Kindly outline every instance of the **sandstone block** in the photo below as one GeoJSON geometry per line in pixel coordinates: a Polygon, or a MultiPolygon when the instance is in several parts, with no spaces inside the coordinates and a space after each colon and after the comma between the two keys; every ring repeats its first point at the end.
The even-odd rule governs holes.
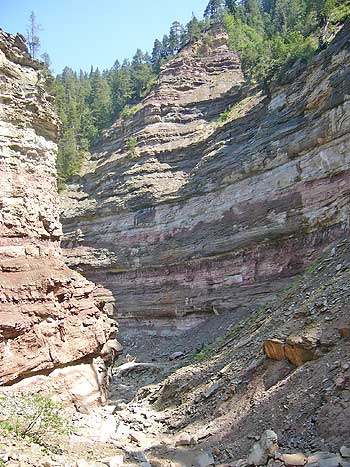
{"type": "Polygon", "coordinates": [[[297,366],[301,366],[308,361],[315,359],[316,355],[316,351],[317,347],[315,342],[311,342],[306,339],[302,336],[291,336],[287,338],[285,349],[285,354],[287,359],[292,363],[297,366]]]}
{"type": "Polygon", "coordinates": [[[346,446],[342,446],[340,449],[340,453],[343,458],[350,458],[350,448],[346,446]]]}
{"type": "Polygon", "coordinates": [[[277,339],[269,339],[264,342],[263,347],[264,352],[267,357],[274,360],[281,360],[285,359],[285,355],[284,344],[281,340],[277,339]]]}
{"type": "Polygon", "coordinates": [[[176,437],[175,442],[175,446],[188,446],[194,444],[195,444],[195,440],[193,436],[186,432],[182,432],[176,437]]]}
{"type": "Polygon", "coordinates": [[[283,454],[278,458],[287,466],[291,466],[289,467],[296,466],[304,466],[307,462],[307,458],[304,454],[300,453],[296,453],[292,454],[283,454]]]}

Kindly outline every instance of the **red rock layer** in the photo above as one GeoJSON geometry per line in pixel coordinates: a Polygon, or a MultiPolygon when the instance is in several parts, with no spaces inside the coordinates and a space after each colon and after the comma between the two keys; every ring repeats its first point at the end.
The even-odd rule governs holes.
{"type": "Polygon", "coordinates": [[[22,36],[10,36],[0,30],[0,90],[1,96],[0,119],[0,351],[0,382],[6,385],[21,381],[21,385],[37,384],[36,389],[57,390],[66,399],[82,399],[86,402],[96,402],[102,395],[98,386],[103,380],[103,372],[94,376],[95,380],[85,391],[74,386],[74,381],[62,377],[52,378],[53,370],[67,368],[78,364],[89,369],[102,347],[114,331],[108,318],[94,298],[94,285],[69,268],[63,263],[60,252],[61,226],[59,220],[58,197],[55,178],[56,140],[58,125],[51,96],[45,91],[45,72],[39,63],[31,59],[27,53],[22,36]]]}
{"type": "Polygon", "coordinates": [[[296,65],[269,97],[249,91],[243,83],[237,56],[228,50],[220,33],[217,44],[200,54],[197,49],[186,49],[162,71],[158,84],[134,116],[125,122],[119,121],[109,130],[89,169],[65,194],[63,217],[68,262],[98,283],[110,289],[116,298],[120,317],[154,318],[215,310],[232,310],[239,306],[250,306],[270,298],[313,260],[325,246],[349,228],[350,141],[349,25],[343,28],[329,48],[318,55],[307,66],[296,65]],[[139,144],[137,154],[130,155],[122,144],[131,135],[135,136],[139,144]],[[220,113],[225,106],[231,109],[228,123],[220,124],[220,113]]]}

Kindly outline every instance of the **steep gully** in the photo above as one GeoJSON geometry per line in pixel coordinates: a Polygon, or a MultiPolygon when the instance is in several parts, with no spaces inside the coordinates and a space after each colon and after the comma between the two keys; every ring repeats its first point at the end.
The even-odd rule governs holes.
{"type": "MultiPolygon", "coordinates": [[[[325,451],[336,451],[349,435],[346,424],[349,408],[348,340],[349,322],[347,299],[349,200],[349,24],[345,25],[329,48],[316,56],[308,65],[297,63],[268,97],[245,84],[237,55],[228,50],[225,34],[216,30],[210,38],[188,46],[162,70],[158,83],[131,117],[117,121],[105,134],[102,143],[62,197],[65,254],[69,265],[99,284],[104,301],[114,304],[122,339],[130,353],[153,362],[143,365],[126,362],[115,374],[111,395],[119,425],[116,446],[136,448],[154,465],[200,465],[219,464],[246,465],[248,460],[232,461],[247,454],[253,434],[258,437],[267,427],[276,430],[284,452],[303,450],[301,465],[314,462],[318,465],[347,465],[345,460],[325,451]],[[317,259],[326,250],[326,256],[292,292],[263,307],[317,259]],[[194,364],[193,355],[204,345],[224,333],[225,337],[197,355],[205,361],[194,364]],[[138,141],[135,153],[129,152],[127,141],[132,137],[138,141]],[[227,123],[220,120],[221,113],[230,107],[227,123]],[[316,449],[325,452],[315,460],[311,455],[316,449]]],[[[289,465],[285,457],[268,461],[275,467],[289,465]]]]}

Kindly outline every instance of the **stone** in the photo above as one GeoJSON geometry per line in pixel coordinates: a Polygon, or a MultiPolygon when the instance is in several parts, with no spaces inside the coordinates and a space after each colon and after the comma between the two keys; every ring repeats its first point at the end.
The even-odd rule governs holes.
{"type": "Polygon", "coordinates": [[[341,458],[342,457],[333,455],[333,456],[328,458],[322,459],[318,462],[319,467],[340,467],[342,464],[343,463],[341,458]]]}
{"type": "Polygon", "coordinates": [[[205,390],[204,395],[204,396],[206,399],[212,396],[221,386],[221,384],[217,381],[212,383],[211,383],[207,389],[205,390]]]}
{"type": "Polygon", "coordinates": [[[117,432],[117,422],[116,418],[112,415],[109,415],[103,422],[99,428],[98,433],[98,440],[103,443],[105,443],[109,441],[113,438],[114,438],[117,432]]]}
{"type": "Polygon", "coordinates": [[[263,350],[266,356],[271,359],[276,360],[284,360],[285,358],[284,344],[281,340],[277,339],[268,339],[264,342],[263,346],[263,350]]]}
{"type": "Polygon", "coordinates": [[[259,441],[254,444],[249,454],[247,461],[248,465],[253,465],[258,466],[265,465],[270,457],[273,457],[278,448],[278,439],[277,435],[274,431],[270,430],[266,430],[262,435],[259,441]]]}
{"type": "Polygon", "coordinates": [[[79,459],[76,463],[76,467],[91,467],[91,465],[84,459],[79,459]]]}
{"type": "Polygon", "coordinates": [[[116,439],[119,439],[128,437],[130,433],[130,426],[125,423],[121,421],[118,425],[117,428],[115,436],[116,439]]]}
{"type": "Polygon", "coordinates": [[[315,453],[308,457],[307,465],[311,467],[337,467],[342,464],[341,463],[341,457],[333,454],[334,453],[325,452],[321,451],[315,453]]]}
{"type": "Polygon", "coordinates": [[[193,444],[194,440],[193,436],[186,432],[182,432],[176,437],[175,442],[175,446],[188,446],[192,444],[193,444]]]}
{"type": "Polygon", "coordinates": [[[207,467],[215,464],[215,461],[213,456],[211,450],[203,450],[196,456],[195,460],[198,467],[207,467]]]}
{"type": "Polygon", "coordinates": [[[184,357],[184,352],[178,351],[173,353],[169,356],[169,359],[170,361],[178,359],[182,357],[183,355],[184,357]]]}
{"type": "Polygon", "coordinates": [[[20,36],[13,36],[0,30],[1,115],[0,120],[0,272],[0,354],[7,357],[0,360],[0,384],[10,385],[18,381],[16,387],[57,394],[65,404],[93,406],[103,403],[106,397],[106,375],[104,363],[98,360],[101,347],[116,331],[115,325],[101,311],[94,295],[95,285],[65,265],[60,248],[62,229],[60,224],[55,161],[57,152],[58,118],[55,112],[53,97],[45,89],[46,72],[42,64],[30,57],[20,36]],[[88,318],[92,324],[82,332],[81,325],[88,318]]]}
{"type": "Polygon", "coordinates": [[[109,458],[102,459],[100,462],[107,465],[109,467],[119,467],[124,465],[124,459],[123,455],[120,454],[109,458]]]}
{"type": "Polygon", "coordinates": [[[350,458],[350,448],[346,446],[342,446],[340,449],[340,453],[343,458],[350,458]]]}
{"type": "Polygon", "coordinates": [[[286,358],[292,363],[297,366],[301,366],[308,361],[314,360],[316,357],[316,351],[317,347],[315,342],[311,342],[304,338],[304,336],[291,336],[287,338],[287,340],[284,349],[286,358]]]}
{"type": "Polygon", "coordinates": [[[283,454],[278,458],[287,466],[291,466],[289,467],[296,466],[303,466],[307,463],[308,459],[304,454],[300,453],[296,453],[292,454],[283,454]]]}
{"type": "Polygon", "coordinates": [[[134,442],[140,446],[142,446],[143,440],[144,442],[145,437],[142,433],[135,431],[130,431],[130,432],[129,436],[130,440],[134,442]]]}
{"type": "Polygon", "coordinates": [[[339,333],[342,338],[347,339],[350,337],[350,327],[346,326],[342,326],[344,327],[339,327],[338,330],[339,333]]]}

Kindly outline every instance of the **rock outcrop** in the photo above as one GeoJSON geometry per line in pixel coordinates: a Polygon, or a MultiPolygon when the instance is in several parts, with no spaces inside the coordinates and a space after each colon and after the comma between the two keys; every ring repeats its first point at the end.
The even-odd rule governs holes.
{"type": "Polygon", "coordinates": [[[112,291],[118,306],[119,318],[143,318],[178,317],[191,313],[217,312],[254,305],[271,298],[297,275],[333,240],[347,230],[349,222],[349,181],[350,177],[349,134],[350,129],[349,28],[347,24],[328,49],[321,52],[308,65],[296,64],[268,98],[245,84],[237,55],[228,50],[224,33],[216,31],[196,44],[188,46],[161,70],[159,82],[144,101],[129,112],[134,114],[119,120],[105,134],[101,145],[86,165],[84,174],[73,183],[63,195],[63,220],[67,262],[90,279],[112,291]]]}
{"type": "Polygon", "coordinates": [[[99,372],[96,364],[102,347],[115,331],[101,304],[94,297],[94,285],[65,265],[61,258],[60,247],[61,230],[55,174],[56,140],[58,128],[58,122],[54,109],[52,97],[45,91],[45,72],[41,64],[30,57],[26,51],[23,37],[19,35],[15,37],[0,30],[0,250],[0,385],[35,386],[36,390],[44,389],[59,394],[64,399],[86,404],[96,402],[103,396],[104,366],[102,361],[99,372]]]}

